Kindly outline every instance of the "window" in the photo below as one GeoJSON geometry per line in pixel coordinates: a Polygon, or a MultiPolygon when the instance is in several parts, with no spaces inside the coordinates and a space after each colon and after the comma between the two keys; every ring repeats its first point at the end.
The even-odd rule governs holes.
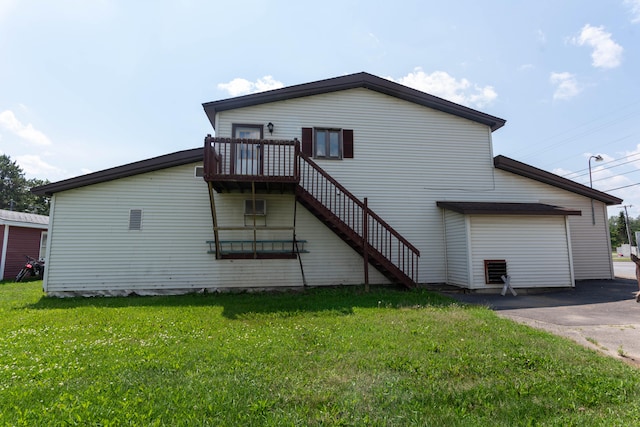
{"type": "Polygon", "coordinates": [[[502,275],[507,276],[507,266],[505,260],[484,260],[485,272],[485,284],[503,284],[502,275]]]}
{"type": "Polygon", "coordinates": [[[129,230],[141,230],[142,213],[142,209],[132,209],[130,210],[129,221],[129,230]]]}
{"type": "Polygon", "coordinates": [[[346,159],[354,157],[354,139],[353,130],[347,129],[325,128],[302,128],[301,137],[302,137],[301,146],[301,150],[306,156],[323,159],[346,159]]]}
{"type": "Polygon", "coordinates": [[[340,130],[326,129],[315,129],[315,144],[314,157],[319,158],[327,158],[338,159],[342,158],[342,149],[341,132],[340,130]]]}
{"type": "Polygon", "coordinates": [[[199,178],[205,177],[204,176],[204,167],[202,166],[196,166],[194,172],[194,177],[199,178]]]}

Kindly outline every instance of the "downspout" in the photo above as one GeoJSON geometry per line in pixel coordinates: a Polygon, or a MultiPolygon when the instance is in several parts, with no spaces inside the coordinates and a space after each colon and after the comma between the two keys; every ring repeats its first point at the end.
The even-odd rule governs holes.
{"type": "Polygon", "coordinates": [[[473,245],[471,231],[472,224],[470,215],[464,215],[465,226],[467,258],[467,265],[468,289],[476,289],[476,287],[473,278],[473,251],[472,249],[473,245]]]}
{"type": "Polygon", "coordinates": [[[445,249],[444,255],[445,277],[445,283],[448,284],[449,280],[449,276],[448,253],[448,249],[449,251],[447,238],[446,215],[446,209],[441,209],[442,226],[443,232],[443,246],[445,249]]]}
{"type": "Polygon", "coordinates": [[[565,216],[565,226],[567,239],[568,257],[570,273],[571,287],[575,287],[575,280],[572,249],[571,238],[571,234],[569,218],[568,216],[565,216]]]}

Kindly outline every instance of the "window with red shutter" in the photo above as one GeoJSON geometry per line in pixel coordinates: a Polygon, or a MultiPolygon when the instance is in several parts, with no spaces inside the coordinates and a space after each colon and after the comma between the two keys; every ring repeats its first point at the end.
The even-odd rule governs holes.
{"type": "Polygon", "coordinates": [[[301,149],[304,154],[320,159],[333,159],[354,158],[354,146],[353,130],[345,129],[323,128],[302,128],[302,145],[301,149]]]}

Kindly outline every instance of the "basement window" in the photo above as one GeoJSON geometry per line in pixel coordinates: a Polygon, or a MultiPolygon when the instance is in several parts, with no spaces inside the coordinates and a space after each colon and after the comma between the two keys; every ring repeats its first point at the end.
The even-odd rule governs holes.
{"type": "Polygon", "coordinates": [[[142,209],[132,209],[130,210],[129,219],[129,230],[141,230],[142,213],[142,209]]]}
{"type": "Polygon", "coordinates": [[[503,284],[502,275],[507,276],[507,266],[505,260],[484,260],[485,278],[485,284],[503,284]]]}

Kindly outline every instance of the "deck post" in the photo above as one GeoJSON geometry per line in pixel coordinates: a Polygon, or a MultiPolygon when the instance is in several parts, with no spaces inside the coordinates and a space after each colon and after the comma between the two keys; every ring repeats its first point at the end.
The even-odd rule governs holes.
{"type": "Polygon", "coordinates": [[[217,222],[217,217],[216,213],[214,195],[213,191],[213,186],[211,181],[207,182],[210,201],[210,206],[213,224],[214,237],[215,245],[215,255],[216,259],[221,259],[221,247],[219,238],[219,234],[217,222]]]}
{"type": "Polygon", "coordinates": [[[368,268],[369,264],[368,257],[368,204],[368,199],[365,197],[363,201],[363,222],[362,226],[363,232],[363,248],[364,268],[364,272],[365,292],[369,292],[369,275],[368,268]]]}
{"type": "Polygon", "coordinates": [[[299,163],[300,144],[296,137],[294,140],[294,154],[293,169],[294,177],[298,182],[300,181],[299,172],[299,163]]]}
{"type": "Polygon", "coordinates": [[[256,216],[256,198],[255,185],[255,181],[251,181],[252,189],[252,194],[253,226],[253,253],[254,259],[257,259],[257,239],[256,216]]]}

